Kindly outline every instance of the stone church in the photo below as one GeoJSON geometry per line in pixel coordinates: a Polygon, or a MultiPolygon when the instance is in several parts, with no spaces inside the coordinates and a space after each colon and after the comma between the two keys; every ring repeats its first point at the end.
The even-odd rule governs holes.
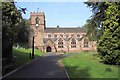
{"type": "Polygon", "coordinates": [[[96,50],[96,42],[94,41],[89,41],[87,37],[84,35],[86,35],[86,31],[81,28],[61,28],[60,26],[56,26],[56,28],[47,28],[46,25],[45,16],[44,12],[31,12],[30,15],[30,23],[29,40],[29,46],[32,47],[33,35],[34,37],[34,47],[39,49],[40,50],[44,52],[73,52],[88,51],[92,51],[96,50]]]}

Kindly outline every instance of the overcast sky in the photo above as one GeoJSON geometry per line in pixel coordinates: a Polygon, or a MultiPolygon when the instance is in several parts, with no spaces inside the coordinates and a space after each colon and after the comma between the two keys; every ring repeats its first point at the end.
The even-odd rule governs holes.
{"type": "Polygon", "coordinates": [[[27,9],[27,13],[22,15],[24,16],[23,17],[27,19],[31,18],[30,17],[30,12],[36,12],[38,7],[40,12],[44,12],[45,13],[46,25],[48,27],[56,27],[58,25],[61,27],[76,27],[80,26],[80,27],[84,25],[85,24],[87,19],[89,19],[92,14],[92,11],[91,13],[90,8],[86,7],[86,5],[82,2],[18,2],[17,1],[16,6],[20,7],[24,7],[22,8],[26,7],[27,9]]]}

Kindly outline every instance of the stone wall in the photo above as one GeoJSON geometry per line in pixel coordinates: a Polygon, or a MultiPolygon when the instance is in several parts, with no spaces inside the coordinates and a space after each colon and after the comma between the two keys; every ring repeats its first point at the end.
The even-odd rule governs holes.
{"type": "Polygon", "coordinates": [[[51,52],[75,52],[86,51],[90,50],[88,51],[92,50],[90,51],[96,50],[96,42],[90,41],[88,43],[89,46],[88,47],[84,47],[84,41],[85,37],[83,36],[87,33],[83,32],[68,32],[70,33],[66,32],[45,32],[46,27],[45,24],[45,16],[44,12],[31,12],[30,15],[30,24],[29,39],[29,46],[32,47],[32,39],[34,35],[34,46],[40,50],[44,52],[46,52],[48,47],[52,48],[51,49],[51,52]],[[58,48],[58,40],[61,38],[63,41],[63,48],[58,48]],[[74,48],[71,47],[71,42],[73,38],[75,39],[76,43],[76,47],[74,48]],[[44,42],[44,38],[47,38],[48,39],[47,42],[44,42]],[[36,22],[36,17],[38,21],[38,25],[36,22]],[[56,40],[51,40],[55,38],[56,38],[56,40]],[[79,34],[81,36],[76,36],[79,34]],[[68,40],[65,39],[68,38],[68,40]],[[56,37],[54,36],[57,35],[56,37]]]}
{"type": "Polygon", "coordinates": [[[32,44],[32,38],[34,35],[34,46],[42,51],[43,51],[43,45],[44,47],[43,39],[44,35],[45,21],[45,17],[44,12],[38,12],[34,13],[36,12],[31,12],[30,15],[30,30],[29,34],[30,32],[29,37],[29,45],[31,48],[32,44]],[[36,19],[38,16],[38,24],[36,24],[36,19]]]}

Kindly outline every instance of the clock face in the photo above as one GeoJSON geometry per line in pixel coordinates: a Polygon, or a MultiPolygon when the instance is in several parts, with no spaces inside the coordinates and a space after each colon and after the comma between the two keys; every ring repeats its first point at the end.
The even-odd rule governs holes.
{"type": "Polygon", "coordinates": [[[38,24],[35,25],[38,27],[38,24]]]}

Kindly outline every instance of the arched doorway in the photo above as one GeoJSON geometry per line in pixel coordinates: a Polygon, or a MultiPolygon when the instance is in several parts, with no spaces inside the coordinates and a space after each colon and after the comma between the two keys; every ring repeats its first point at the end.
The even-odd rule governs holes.
{"type": "Polygon", "coordinates": [[[46,52],[51,52],[52,50],[50,46],[49,45],[46,49],[46,52]]]}

